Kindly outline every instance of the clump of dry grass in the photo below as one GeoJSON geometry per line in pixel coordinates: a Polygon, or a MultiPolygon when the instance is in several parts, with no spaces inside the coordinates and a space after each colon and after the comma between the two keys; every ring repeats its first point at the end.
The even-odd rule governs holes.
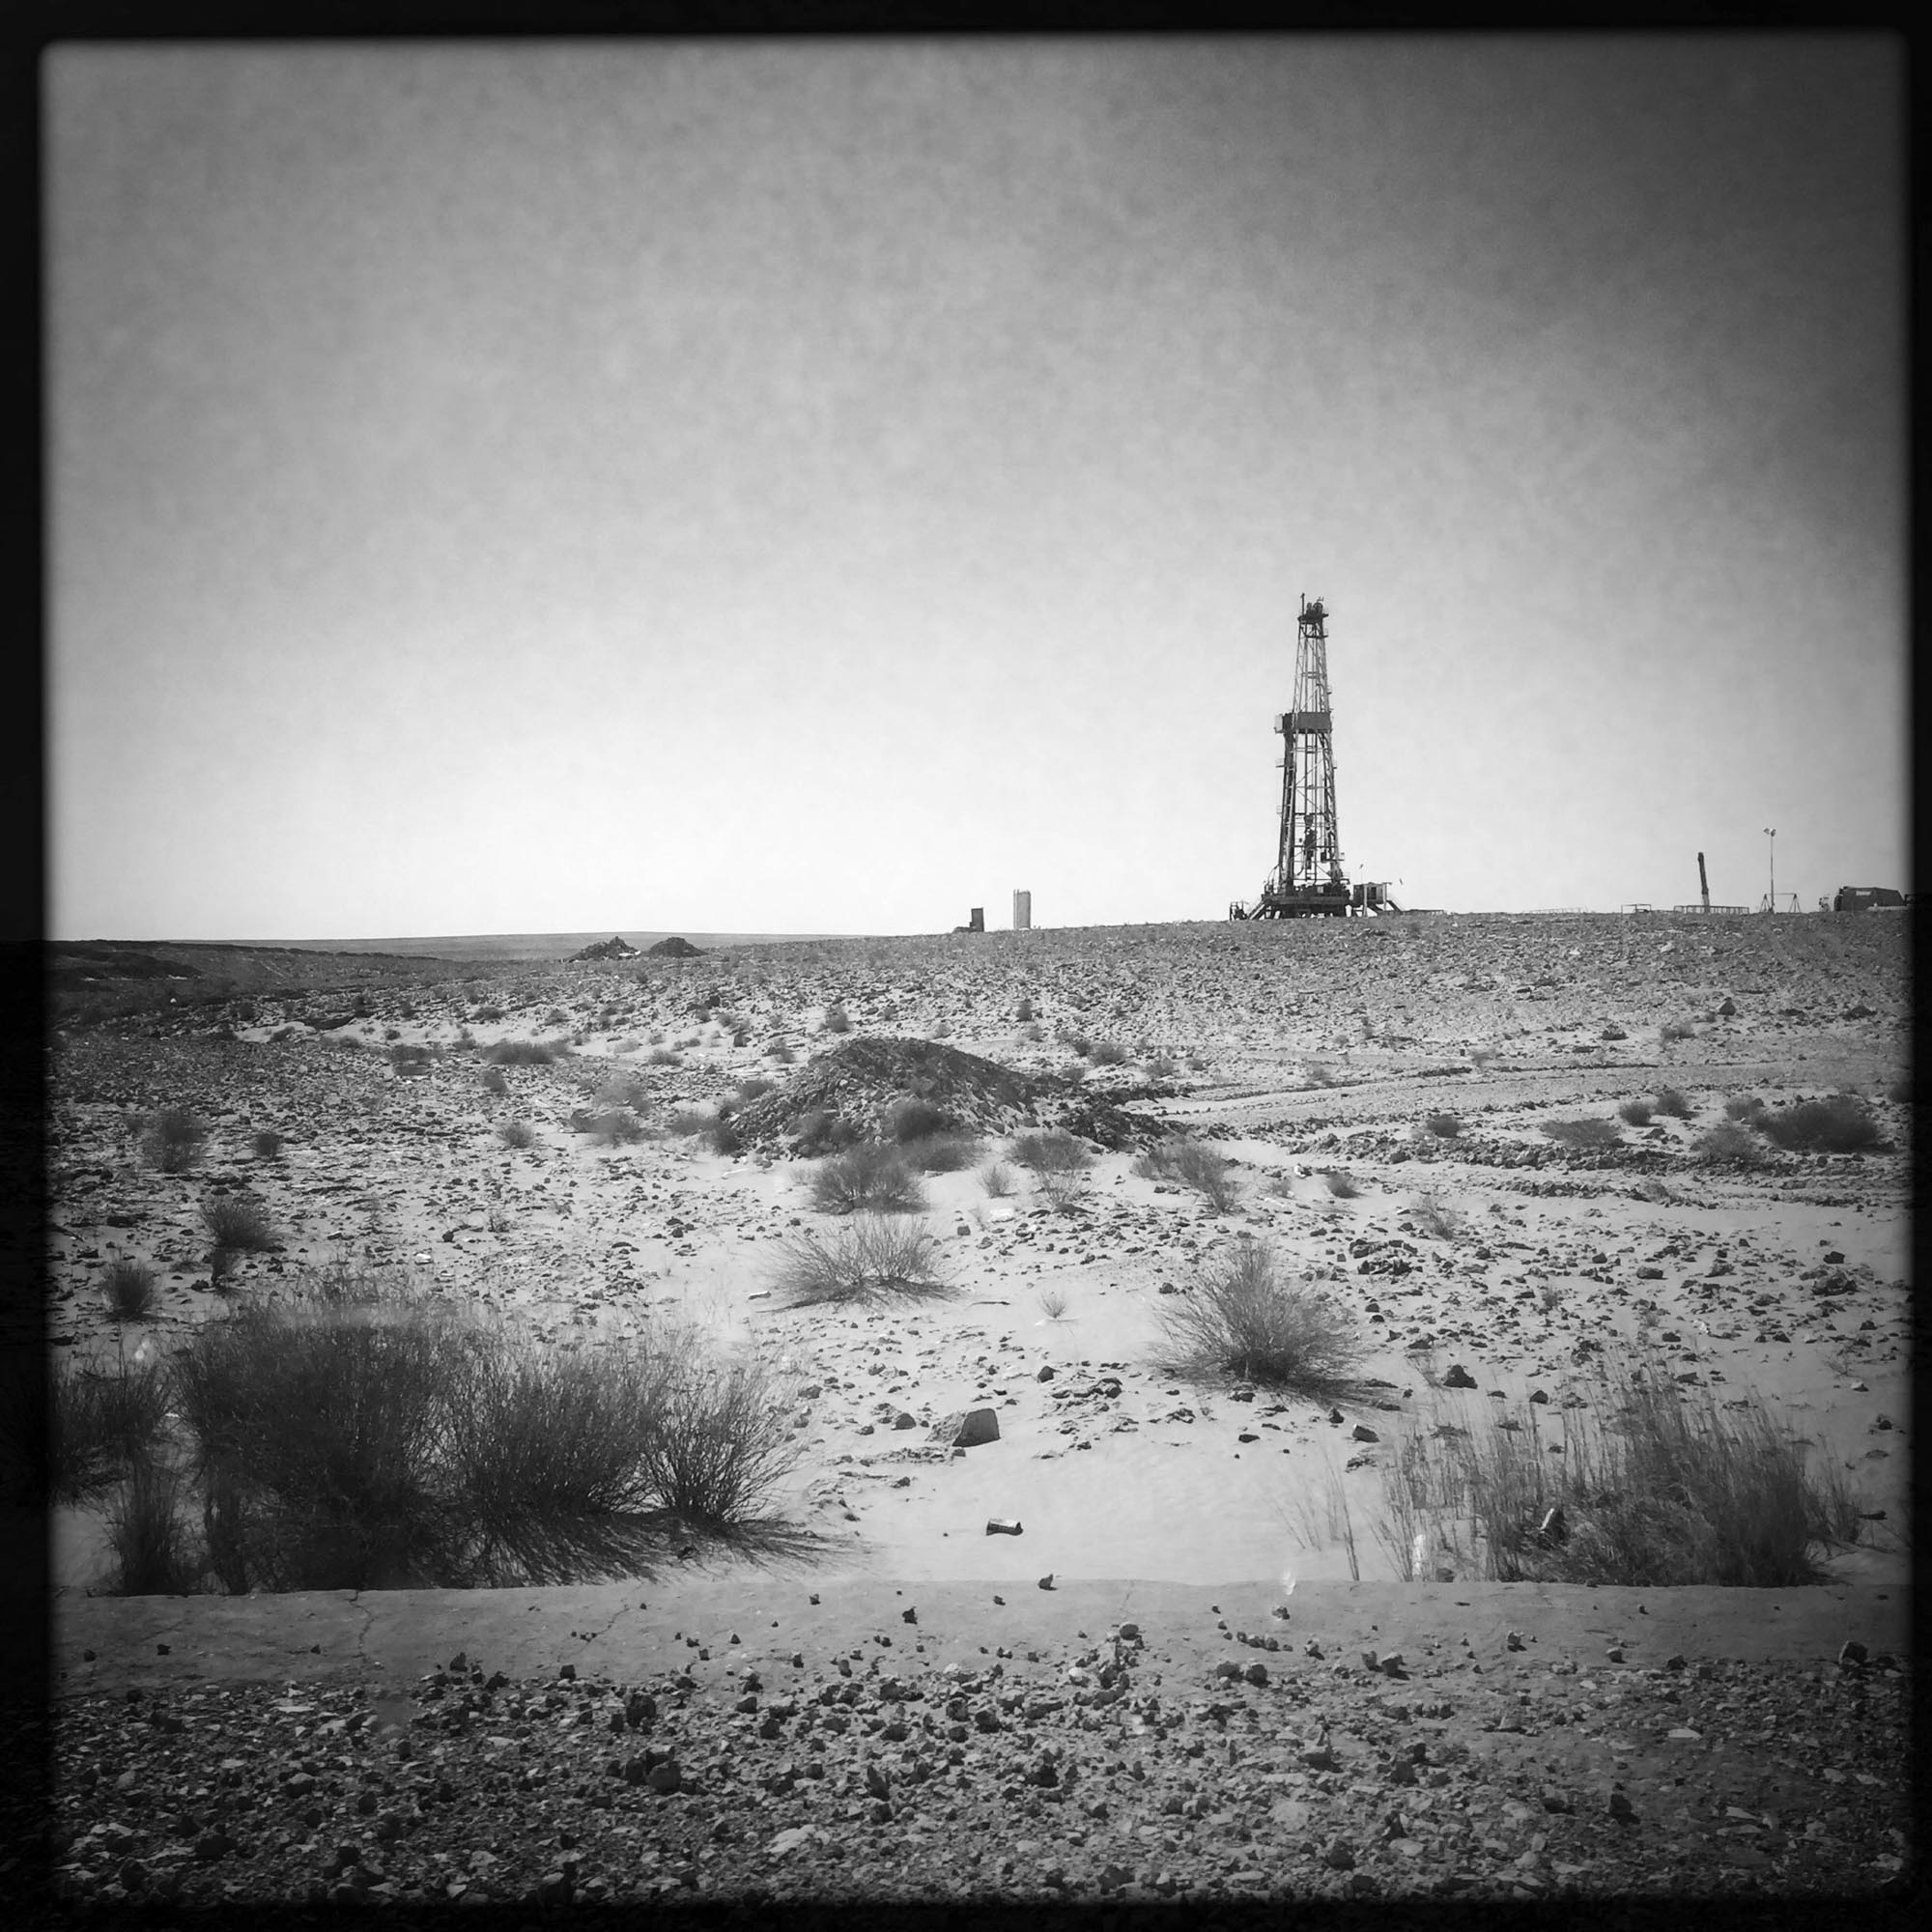
{"type": "Polygon", "coordinates": [[[1013,1192],[1015,1178],[1011,1169],[1006,1163],[996,1160],[986,1165],[980,1172],[980,1180],[984,1191],[990,1198],[999,1199],[1009,1198],[1013,1192]]]}
{"type": "Polygon", "coordinates": [[[1094,1157],[1085,1144],[1062,1128],[1018,1134],[1009,1146],[1012,1160],[1032,1173],[1042,1194],[1056,1208],[1066,1208],[1081,1195],[1094,1157]]]}
{"type": "Polygon", "coordinates": [[[1210,1264],[1159,1309],[1160,1336],[1153,1365],[1163,1373],[1201,1382],[1244,1381],[1314,1395],[1341,1388],[1363,1356],[1366,1348],[1353,1317],[1326,1291],[1288,1277],[1266,1243],[1242,1240],[1224,1259],[1210,1264]]]}
{"type": "Polygon", "coordinates": [[[117,1321],[143,1321],[153,1314],[158,1298],[157,1280],[155,1268],[143,1263],[124,1258],[109,1263],[102,1279],[102,1290],[110,1318],[117,1321]]]}
{"type": "Polygon", "coordinates": [[[1452,1139],[1461,1135],[1463,1124],[1461,1118],[1452,1112],[1433,1112],[1425,1118],[1424,1125],[1430,1134],[1441,1139],[1452,1139]]]}
{"type": "Polygon", "coordinates": [[[1325,1171],[1322,1178],[1330,1195],[1338,1199],[1349,1199],[1357,1198],[1362,1190],[1352,1176],[1341,1169],[1330,1169],[1325,1171]]]}
{"type": "Polygon", "coordinates": [[[865,1213],[843,1227],[830,1243],[810,1233],[786,1240],[773,1275],[773,1287],[787,1307],[827,1302],[870,1304],[896,1299],[928,1299],[950,1295],[955,1292],[944,1279],[938,1266],[939,1239],[927,1229],[881,1215],[865,1213]]]}
{"type": "Polygon", "coordinates": [[[1619,1117],[1628,1124],[1637,1127],[1649,1126],[1654,1117],[1654,1109],[1650,1102],[1639,1097],[1633,1097],[1624,1101],[1618,1108],[1619,1117]]]}
{"type": "Polygon", "coordinates": [[[902,1152],[880,1143],[860,1143],[825,1159],[813,1176],[813,1203],[821,1211],[843,1214],[865,1211],[876,1213],[911,1213],[923,1210],[927,1204],[915,1173],[902,1152]]]}
{"type": "Polygon", "coordinates": [[[1654,1096],[1653,1103],[1657,1114],[1672,1118],[1688,1120],[1692,1116],[1694,1109],[1690,1101],[1680,1090],[1667,1086],[1660,1089],[1654,1096]]]}
{"type": "Polygon", "coordinates": [[[536,1136],[534,1129],[528,1122],[521,1120],[511,1120],[500,1122],[496,1129],[497,1137],[505,1147],[514,1150],[526,1150],[535,1144],[536,1136]]]}
{"type": "Polygon", "coordinates": [[[1422,1194],[1411,1204],[1410,1212],[1416,1229],[1429,1237],[1449,1240],[1455,1240],[1463,1231],[1461,1216],[1432,1194],[1422,1194]]]}
{"type": "Polygon", "coordinates": [[[792,1131],[793,1146],[801,1156],[815,1157],[856,1145],[865,1138],[858,1125],[833,1111],[821,1108],[810,1110],[798,1118],[792,1131]]]}
{"type": "Polygon", "coordinates": [[[284,1137],[276,1131],[265,1128],[257,1130],[250,1138],[251,1151],[259,1159],[271,1160],[278,1157],[284,1147],[284,1137]]]}
{"type": "Polygon", "coordinates": [[[644,1138],[645,1130],[628,1106],[603,1107],[582,1120],[579,1129],[598,1145],[608,1147],[633,1144],[644,1138]]]}
{"type": "Polygon", "coordinates": [[[1763,1143],[1740,1122],[1727,1120],[1714,1124],[1693,1142],[1693,1151],[1699,1159],[1709,1164],[1752,1167],[1764,1165],[1768,1157],[1763,1143]]]}
{"type": "Polygon", "coordinates": [[[1136,1160],[1134,1170],[1139,1177],[1195,1189],[1216,1213],[1227,1213],[1238,1205],[1239,1192],[1228,1158],[1202,1143],[1184,1135],[1169,1136],[1136,1160]]]}
{"type": "Polygon", "coordinates": [[[215,1247],[232,1252],[274,1252],[280,1245],[266,1207],[255,1199],[241,1195],[211,1195],[201,1203],[200,1215],[215,1247]]]}
{"type": "Polygon", "coordinates": [[[195,1588],[203,1569],[193,1550],[185,1517],[191,1485],[185,1471],[156,1454],[137,1455],[106,1518],[107,1543],[116,1559],[109,1593],[122,1596],[184,1594],[195,1588]]]}
{"type": "Polygon", "coordinates": [[[980,1153],[981,1144],[976,1137],[963,1134],[940,1134],[914,1142],[905,1149],[908,1159],[923,1174],[958,1172],[974,1165],[980,1153]]]}
{"type": "Polygon", "coordinates": [[[484,1050],[484,1061],[491,1065],[548,1065],[568,1049],[556,1042],[506,1040],[497,1042],[484,1050]]]}
{"type": "Polygon", "coordinates": [[[1723,1110],[1726,1119],[1734,1122],[1751,1120],[1766,1113],[1766,1103],[1760,1095],[1752,1094],[1726,1099],[1723,1110]]]}
{"type": "Polygon", "coordinates": [[[1577,1410],[1564,1415],[1554,1444],[1537,1406],[1530,1404],[1477,1430],[1411,1427],[1383,1459],[1384,1513],[1378,1533],[1406,1578],[1414,1576],[1412,1552],[1466,1528],[1475,1546],[1478,1574],[1493,1581],[1545,1580],[1585,1585],[1784,1587],[1820,1581],[1819,1549],[1856,1536],[1857,1507],[1835,1475],[1812,1476],[1804,1447],[1776,1424],[1760,1401],[1747,1395],[1720,1411],[1711,1394],[1683,1387],[1660,1357],[1611,1364],[1606,1384],[1611,1420],[1600,1426],[1577,1410]]]}

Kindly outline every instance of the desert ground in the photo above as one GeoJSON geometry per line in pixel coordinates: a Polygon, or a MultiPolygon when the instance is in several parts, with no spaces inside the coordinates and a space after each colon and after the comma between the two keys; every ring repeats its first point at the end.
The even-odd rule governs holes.
{"type": "MultiPolygon", "coordinates": [[[[382,1273],[456,1308],[501,1310],[548,1348],[594,1350],[672,1321],[764,1367],[789,1416],[791,1466],[772,1507],[784,1532],[755,1548],[699,1538],[642,1571],[572,1588],[707,1591],[706,1663],[730,1603],[908,1593],[950,1608],[919,1669],[954,1675],[922,1694],[965,1713],[1031,1657],[1066,1736],[1013,1770],[1030,1813],[1005,1864],[939,1859],[937,1888],[1182,1898],[1295,1889],[1371,1895],[1824,1888],[1883,1893],[1905,1866],[1903,1795],[1884,1749],[1773,1769],[1774,1739],[1740,1747],[1765,1779],[1814,1781],[1754,1802],[1669,1848],[1564,1840],[1581,1770],[1533,1773],[1477,1847],[1424,1826],[1435,1772],[1400,1818],[1349,1747],[1332,1751],[1304,1687],[1288,1727],[1257,1712],[1292,1657],[1312,1672],[1308,1604],[1343,1621],[1351,1589],[1422,1615],[1405,1669],[1349,1651],[1354,1696],[1456,1660],[1455,1608],[1515,1589],[1548,1614],[1585,1592],[1493,1581],[1468,1523],[1390,1512],[1409,1445],[1529,1429],[1556,1456],[1570,1430],[1614,1426],[1615,1364],[1640,1362],[1708,1412],[1767,1415],[1839,1491],[1842,1534],[1817,1549],[1817,1591],[1904,1598],[1910,1575],[1908,953],[1901,915],[1712,918],[1643,914],[1170,925],[739,945],[683,957],[456,962],[171,946],[56,957],[57,1029],[49,1049],[49,1323],[56,1357],[99,1365],[170,1353],[199,1325],[326,1271],[382,1273]],[[802,1239],[837,1239],[795,1129],[814,1092],[874,1124],[895,1098],[921,1092],[977,1143],[960,1165],[921,1175],[924,1208],[893,1221],[925,1231],[940,1294],[802,1306],[785,1290],[802,1239]],[[1220,1716],[1156,1774],[1159,1843],[1119,1848],[1120,1793],[1092,1815],[1067,1766],[1094,1724],[1124,1722],[1142,1649],[1179,1638],[1132,1629],[1142,1601],[1215,1600],[1206,1633],[1237,1654],[1220,1716]],[[1164,1367],[1164,1321],[1215,1270],[1257,1244],[1364,1337],[1345,1391],[1315,1394],[1164,1367]],[[1878,1138],[1849,1151],[1784,1151],[1740,1110],[1855,1094],[1878,1138]],[[276,1239],[211,1266],[205,1204],[229,1196],[259,1206],[276,1239]],[[1862,1778],[1840,1858],[1807,1866],[1804,1808],[1862,1778]],[[196,1164],[169,1174],[143,1156],[143,1133],[171,1106],[209,1127],[196,1164]],[[1040,1175],[1011,1157],[1015,1135],[1060,1124],[1092,1153],[1077,1175],[1040,1175]],[[100,1282],[117,1261],[156,1271],[154,1314],[113,1320],[100,1282]],[[1159,1158],[1178,1134],[1229,1163],[1207,1192],[1159,1158]],[[1063,1601],[1085,1614],[1016,1646],[998,1619],[1021,1591],[1035,1624],[1063,1601]],[[1242,1725],[1292,1743],[1263,1778],[1242,1725]],[[1234,1809],[1236,1859],[1191,1861],[1234,1809]],[[548,1042],[548,1064],[493,1064],[493,1047],[548,1042]],[[993,1438],[955,1447],[958,1417],[990,1410],[993,1438]],[[1322,1822],[1330,1795],[1380,1824],[1322,1822]],[[1220,1600],[1249,1605],[1238,1645],[1220,1600]],[[620,1105],[641,1135],[599,1130],[620,1105]]],[[[129,1619],[100,1505],[57,1513],[52,1583],[70,1737],[100,1776],[120,1761],[99,1741],[122,1687],[97,1667],[129,1619]]],[[[1759,1593],[1732,1589],[1703,1630],[1701,1697],[1749,1703],[1751,1670],[1790,1673],[1798,1700],[1901,1699],[1903,1661],[1765,1649],[1759,1593]]],[[[257,1701],[232,1722],[376,1735],[365,1683],[297,1691],[278,1653],[269,1690],[159,1674],[149,1695],[257,1701]]],[[[126,1897],[133,1830],[79,1795],[65,1851],[78,1895],[126,1897]]],[[[724,1823],[636,1867],[643,1890],[714,1889],[747,1832],[696,1771],[724,1823]]],[[[389,1687],[406,1739],[497,1664],[485,1635],[389,1687]]],[[[1592,1639],[1582,1681],[1632,1700],[1683,1698],[1631,1606],[1631,1651],[1592,1639]]],[[[801,1891],[828,1884],[825,1830],[779,1774],[762,1798],[801,1891]]],[[[625,1864],[526,1856],[527,1896],[628,1896],[625,1864]]],[[[628,1677],[680,1709],[705,1703],[680,1655],[632,1651],[628,1677]]],[[[851,1816],[898,1819],[900,1776],[870,1768],[851,1816]]],[[[864,1633],[864,1682],[896,1751],[907,1731],[864,1633]]],[[[300,1882],[366,1891],[396,1844],[300,1882]]],[[[585,1697],[490,1683],[525,1716],[585,1697]]],[[[1416,1685],[1393,1722],[1458,1727],[1416,1685]]],[[[1580,1694],[1543,1642],[1536,1696],[1580,1694]]],[[[292,1884],[288,1855],[252,1868],[258,1897],[292,1884]]],[[[218,1610],[170,1599],[179,1629],[218,1610]]],[[[382,1895],[443,1896],[379,1877],[382,1895]]],[[[1525,1670],[1512,1640],[1490,1672],[1525,1670]]],[[[656,1792],[643,1758],[626,1797],[656,1792]]]]}

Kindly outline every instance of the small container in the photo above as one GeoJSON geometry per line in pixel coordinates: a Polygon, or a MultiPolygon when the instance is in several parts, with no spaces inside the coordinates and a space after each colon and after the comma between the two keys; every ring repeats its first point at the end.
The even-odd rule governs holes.
{"type": "Polygon", "coordinates": [[[1023,1525],[1016,1520],[993,1518],[987,1520],[985,1534],[990,1535],[1006,1535],[1018,1536],[1023,1534],[1023,1525]]]}

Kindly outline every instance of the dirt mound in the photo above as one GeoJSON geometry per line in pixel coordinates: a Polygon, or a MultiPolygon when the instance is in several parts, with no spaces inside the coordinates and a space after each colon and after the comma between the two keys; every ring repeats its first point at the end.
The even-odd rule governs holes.
{"type": "Polygon", "coordinates": [[[682,937],[672,936],[660,941],[647,949],[647,955],[652,956],[685,958],[700,956],[703,951],[682,937]]]}
{"type": "Polygon", "coordinates": [[[613,959],[626,959],[639,956],[639,950],[626,942],[619,936],[614,935],[608,941],[590,945],[570,956],[573,961],[596,961],[613,959]]]}
{"type": "Polygon", "coordinates": [[[807,1064],[782,1087],[757,1099],[732,1120],[742,1144],[781,1151],[808,1115],[836,1116],[867,1136],[879,1133],[884,1115],[894,1103],[912,1096],[932,1103],[957,1129],[998,1135],[1058,1125],[1110,1149],[1144,1144],[1163,1131],[1159,1121],[1132,1116],[1112,1102],[1082,1094],[1074,1084],[1051,1075],[1024,1075],[996,1063],[929,1039],[860,1037],[846,1040],[807,1064]]]}

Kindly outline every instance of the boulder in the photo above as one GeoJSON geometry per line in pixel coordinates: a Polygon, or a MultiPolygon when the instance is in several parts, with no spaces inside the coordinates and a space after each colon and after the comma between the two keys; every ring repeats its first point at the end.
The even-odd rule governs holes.
{"type": "Polygon", "coordinates": [[[989,1406],[954,1412],[942,1418],[929,1432],[928,1441],[939,1446],[968,1448],[999,1440],[1000,1432],[996,1411],[989,1406]]]}

